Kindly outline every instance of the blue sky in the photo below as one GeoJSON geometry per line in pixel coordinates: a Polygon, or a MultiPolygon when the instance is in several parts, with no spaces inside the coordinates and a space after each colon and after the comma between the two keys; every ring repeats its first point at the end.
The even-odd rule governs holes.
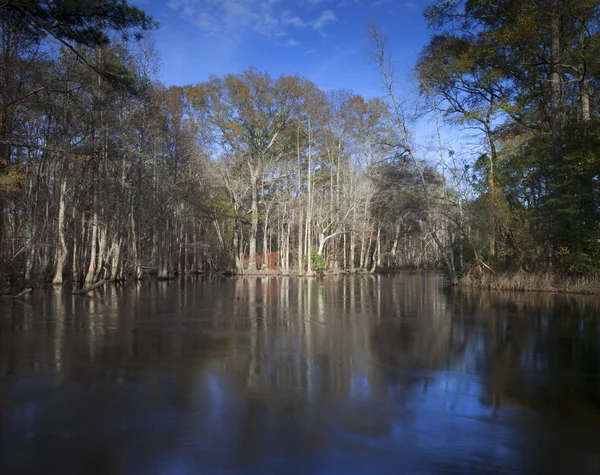
{"type": "Polygon", "coordinates": [[[389,41],[389,46],[395,62],[401,90],[415,89],[411,84],[412,70],[419,52],[427,42],[429,36],[422,13],[423,9],[432,0],[162,0],[131,0],[131,3],[143,9],[161,23],[160,29],[153,34],[162,62],[160,78],[167,85],[195,84],[206,80],[211,75],[222,76],[229,73],[237,73],[252,65],[275,76],[282,74],[299,74],[310,79],[323,89],[349,89],[368,98],[382,95],[378,75],[367,61],[366,31],[370,18],[374,18],[389,41]]]}

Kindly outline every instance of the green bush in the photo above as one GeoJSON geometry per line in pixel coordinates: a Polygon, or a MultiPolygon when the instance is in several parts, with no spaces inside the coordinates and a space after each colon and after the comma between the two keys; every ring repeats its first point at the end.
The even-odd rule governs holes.
{"type": "MultiPolygon", "coordinates": [[[[318,255],[318,249],[316,246],[312,246],[310,251],[311,261],[311,269],[317,271],[322,271],[326,268],[326,264],[324,255],[318,255]]],[[[304,256],[303,261],[304,266],[308,266],[308,260],[307,256],[304,256]]]]}
{"type": "Polygon", "coordinates": [[[580,252],[569,253],[564,251],[557,253],[559,256],[559,270],[563,273],[574,275],[583,275],[596,274],[600,272],[600,269],[596,260],[586,253],[580,252]]]}

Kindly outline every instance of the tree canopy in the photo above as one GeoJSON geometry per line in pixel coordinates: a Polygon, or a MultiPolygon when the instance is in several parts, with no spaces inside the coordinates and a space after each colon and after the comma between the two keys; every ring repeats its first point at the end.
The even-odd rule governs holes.
{"type": "Polygon", "coordinates": [[[450,1],[440,0],[425,10],[425,16],[435,34],[421,54],[417,68],[422,91],[438,98],[447,118],[460,124],[479,127],[484,131],[490,166],[478,167],[487,174],[489,185],[485,192],[489,197],[486,212],[495,217],[501,208],[505,219],[491,223],[501,235],[511,258],[543,267],[557,265],[565,271],[591,271],[600,257],[597,239],[599,218],[598,185],[598,88],[600,25],[598,13],[600,2],[587,0],[524,2],[510,1],[489,2],[484,0],[450,1]],[[526,235],[515,230],[515,226],[530,230],[534,242],[516,242],[515,235],[526,235]],[[533,255],[520,253],[526,246],[536,250],[533,255]]]}

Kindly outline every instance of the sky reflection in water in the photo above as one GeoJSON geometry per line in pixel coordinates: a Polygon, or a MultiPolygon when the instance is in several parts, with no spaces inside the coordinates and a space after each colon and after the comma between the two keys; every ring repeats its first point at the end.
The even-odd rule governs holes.
{"type": "Polygon", "coordinates": [[[546,294],[510,294],[450,291],[435,274],[406,274],[393,276],[329,277],[322,279],[205,277],[169,283],[150,282],[105,290],[88,299],[57,290],[30,296],[20,302],[2,302],[0,309],[0,473],[121,474],[291,474],[600,473],[600,307],[598,299],[546,294]]]}

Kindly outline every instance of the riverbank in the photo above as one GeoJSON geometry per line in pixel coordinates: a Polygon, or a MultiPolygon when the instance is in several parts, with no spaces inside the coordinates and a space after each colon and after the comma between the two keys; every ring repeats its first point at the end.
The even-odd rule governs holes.
{"type": "MultiPolygon", "coordinates": [[[[329,276],[352,275],[368,275],[383,271],[379,269],[376,271],[371,271],[364,269],[343,269],[335,270],[313,271],[309,273],[305,271],[300,273],[296,270],[292,270],[284,272],[278,269],[260,269],[262,270],[246,271],[240,273],[236,273],[231,271],[222,272],[223,275],[232,276],[248,277],[252,276],[259,277],[271,276],[294,277],[320,277],[329,276]]],[[[397,272],[395,269],[391,272],[397,272]]],[[[390,271],[385,270],[385,272],[390,272],[390,271]]]]}
{"type": "Polygon", "coordinates": [[[478,288],[492,290],[517,291],[553,292],[592,295],[600,295],[600,276],[595,275],[587,276],[563,276],[550,273],[532,273],[516,272],[518,273],[486,274],[482,275],[468,274],[460,278],[459,282],[459,286],[463,287],[478,288]]]}
{"type": "MultiPolygon", "coordinates": [[[[59,288],[61,287],[72,288],[74,292],[79,292],[91,286],[97,286],[100,282],[108,284],[122,284],[128,282],[139,282],[149,280],[153,280],[165,282],[177,280],[181,278],[194,277],[205,275],[232,277],[316,277],[348,275],[371,275],[375,273],[365,269],[318,271],[300,273],[296,270],[291,270],[287,272],[283,272],[278,269],[261,269],[253,271],[246,271],[241,273],[237,273],[231,270],[209,271],[204,271],[182,274],[183,275],[172,274],[167,277],[158,276],[157,273],[145,273],[137,278],[130,276],[118,279],[102,279],[92,284],[85,284],[81,281],[75,281],[67,279],[59,284],[53,284],[49,278],[44,279],[40,277],[26,280],[21,277],[5,281],[4,286],[0,287],[0,297],[14,297],[25,289],[46,288],[52,287],[59,288]]],[[[390,272],[396,272],[399,270],[393,270],[390,272]]]]}
{"type": "MultiPolygon", "coordinates": [[[[526,273],[522,272],[489,274],[479,275],[475,273],[466,274],[458,280],[458,287],[502,291],[543,292],[549,292],[591,295],[600,295],[600,275],[582,276],[563,276],[550,273],[526,273]]],[[[362,269],[315,272],[310,274],[294,272],[282,272],[277,269],[265,269],[237,274],[231,271],[219,272],[200,272],[193,275],[209,274],[236,277],[315,277],[363,275],[370,275],[374,273],[395,274],[428,271],[424,269],[396,269],[378,269],[374,272],[362,269]]],[[[0,290],[0,296],[15,298],[17,294],[25,289],[41,288],[53,286],[49,281],[37,280],[24,281],[18,280],[0,290]]],[[[72,286],[74,292],[80,291],[84,284],[67,281],[63,285],[72,286]]],[[[161,279],[151,275],[146,275],[144,279],[175,280],[183,276],[173,276],[168,279],[161,279]]],[[[133,278],[109,282],[119,284],[134,279],[133,278]]]]}

